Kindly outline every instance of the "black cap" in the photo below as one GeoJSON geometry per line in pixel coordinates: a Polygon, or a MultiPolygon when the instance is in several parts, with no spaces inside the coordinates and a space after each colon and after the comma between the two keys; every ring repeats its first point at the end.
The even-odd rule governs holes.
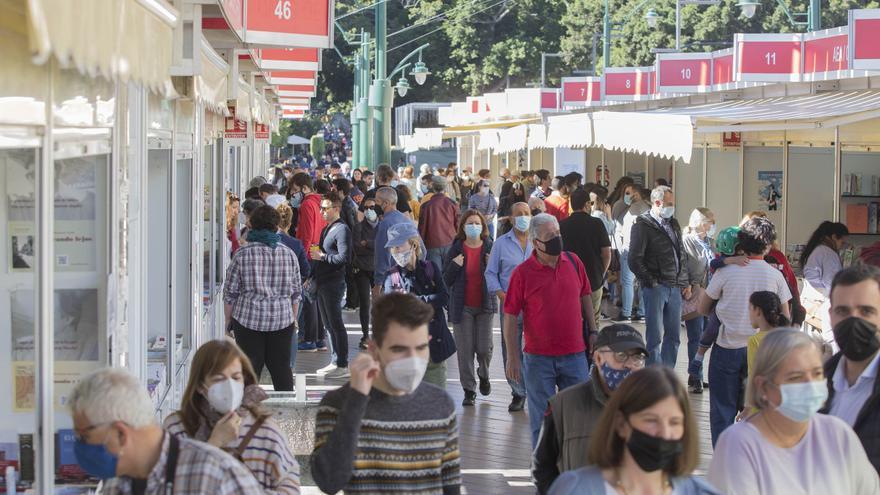
{"type": "Polygon", "coordinates": [[[636,349],[640,350],[647,354],[646,346],[643,338],[640,332],[630,325],[620,324],[614,324],[602,328],[598,335],[595,345],[598,348],[608,346],[613,352],[621,352],[636,349]]]}

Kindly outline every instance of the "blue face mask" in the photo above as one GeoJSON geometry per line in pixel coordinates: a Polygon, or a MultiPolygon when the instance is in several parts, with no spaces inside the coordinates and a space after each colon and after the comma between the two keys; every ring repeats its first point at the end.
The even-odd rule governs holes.
{"type": "Polygon", "coordinates": [[[101,444],[94,445],[86,443],[80,440],[76,440],[74,446],[74,452],[77,462],[81,468],[89,474],[100,479],[104,480],[116,477],[116,473],[118,457],[109,452],[105,445],[101,444]]]}
{"type": "Polygon", "coordinates": [[[627,368],[620,370],[612,369],[607,363],[603,363],[600,369],[605,382],[609,390],[613,391],[617,389],[624,379],[631,374],[631,370],[627,368]]]}
{"type": "Polygon", "coordinates": [[[464,229],[465,233],[468,238],[475,239],[479,237],[482,233],[483,229],[482,225],[472,224],[466,224],[464,229]]]}
{"type": "Polygon", "coordinates": [[[628,194],[625,194],[623,198],[625,205],[631,205],[633,201],[632,196],[628,194]]]}
{"type": "Polygon", "coordinates": [[[707,236],[711,238],[713,238],[715,237],[716,229],[716,225],[712,223],[707,233],[707,236]]]}
{"type": "Polygon", "coordinates": [[[525,232],[528,231],[530,225],[531,217],[527,216],[519,216],[514,218],[514,223],[515,229],[521,232],[525,232]]]}
{"type": "Polygon", "coordinates": [[[300,191],[291,196],[291,201],[290,199],[291,206],[292,208],[297,209],[300,207],[303,200],[304,194],[300,191]]]}
{"type": "Polygon", "coordinates": [[[825,403],[828,397],[827,381],[823,380],[800,383],[789,383],[780,385],[781,403],[777,406],[776,410],[780,413],[793,421],[800,422],[804,422],[810,419],[825,403]]]}

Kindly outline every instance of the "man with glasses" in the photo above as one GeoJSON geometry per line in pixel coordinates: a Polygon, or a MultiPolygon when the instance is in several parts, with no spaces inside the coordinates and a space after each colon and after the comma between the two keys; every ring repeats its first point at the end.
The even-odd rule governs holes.
{"type": "Polygon", "coordinates": [[[76,438],[74,450],[78,464],[89,474],[104,481],[101,493],[110,495],[139,493],[146,494],[208,494],[217,495],[251,493],[263,493],[262,487],[242,463],[223,451],[205,443],[166,434],[156,420],[153,405],[145,386],[126,370],[119,368],[107,368],[92,373],[78,383],[68,400],[73,419],[76,438]]]}
{"type": "MultiPolygon", "coordinates": [[[[376,231],[375,246],[386,246],[388,230],[394,225],[405,222],[412,221],[397,209],[398,194],[394,188],[386,186],[380,186],[375,194],[375,203],[382,211],[382,219],[379,223],[376,231]]],[[[389,268],[393,266],[393,260],[390,253],[387,249],[375,249],[375,258],[374,287],[373,293],[374,299],[380,295],[389,268]]],[[[369,199],[366,195],[364,199],[369,199]]]]}
{"type": "Polygon", "coordinates": [[[632,327],[623,323],[603,327],[597,338],[593,355],[594,366],[591,371],[591,379],[584,383],[562,390],[549,400],[538,442],[533,454],[532,472],[539,494],[546,493],[554,481],[562,472],[577,469],[588,465],[587,455],[593,431],[609,397],[629,374],[644,367],[648,354],[642,335],[632,327]]]}

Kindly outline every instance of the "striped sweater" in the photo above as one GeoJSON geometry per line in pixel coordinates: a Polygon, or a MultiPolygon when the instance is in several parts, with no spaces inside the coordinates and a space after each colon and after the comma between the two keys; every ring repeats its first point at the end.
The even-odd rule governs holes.
{"type": "Polygon", "coordinates": [[[369,397],[351,389],[348,384],[325,395],[318,409],[316,421],[315,447],[311,457],[312,474],[319,488],[326,493],[335,493],[342,489],[348,494],[358,493],[409,494],[460,494],[460,475],[457,421],[454,404],[446,392],[433,385],[423,382],[414,393],[402,396],[391,396],[372,388],[369,397]]]}
{"type": "MultiPolygon", "coordinates": [[[[266,495],[298,495],[300,491],[300,471],[299,466],[290,448],[286,437],[276,422],[271,417],[266,419],[248,444],[241,456],[244,464],[264,489],[266,495]]],[[[188,438],[179,411],[169,415],[164,421],[163,428],[168,432],[176,436],[188,438]]],[[[242,417],[238,439],[223,447],[226,452],[234,451],[248,432],[257,419],[246,411],[242,417]]]]}

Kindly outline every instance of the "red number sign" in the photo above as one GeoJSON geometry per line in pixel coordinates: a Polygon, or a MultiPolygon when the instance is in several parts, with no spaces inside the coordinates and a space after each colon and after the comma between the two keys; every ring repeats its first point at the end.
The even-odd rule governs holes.
{"type": "Polygon", "coordinates": [[[333,48],[333,0],[246,0],[246,17],[245,42],[268,45],[327,48],[333,48]]]}
{"type": "Polygon", "coordinates": [[[852,46],[852,69],[880,69],[880,12],[876,9],[867,9],[865,10],[851,10],[849,14],[849,26],[851,30],[852,46]]]}
{"type": "Polygon", "coordinates": [[[316,73],[313,71],[276,71],[274,72],[267,72],[266,75],[268,82],[273,85],[314,85],[316,80],[316,73]]]}
{"type": "Polygon", "coordinates": [[[796,82],[801,79],[802,65],[802,47],[801,34],[736,34],[735,39],[736,54],[735,63],[737,81],[768,82],[783,82],[787,81],[796,82]]]}
{"type": "Polygon", "coordinates": [[[264,49],[260,50],[260,68],[264,70],[275,71],[319,71],[321,66],[320,50],[313,48],[283,48],[279,49],[264,49]]]}
{"type": "Polygon", "coordinates": [[[278,95],[281,97],[310,97],[315,96],[315,86],[295,85],[278,85],[278,95]]]}
{"type": "Polygon", "coordinates": [[[848,69],[848,42],[849,38],[846,27],[808,33],[804,34],[804,79],[808,81],[832,78],[837,78],[836,71],[842,71],[848,69]]]}
{"type": "Polygon", "coordinates": [[[541,110],[559,110],[559,95],[558,90],[553,90],[542,90],[541,95],[541,110]]]}
{"type": "Polygon", "coordinates": [[[712,55],[708,53],[688,53],[686,54],[660,54],[657,58],[657,89],[659,93],[674,92],[699,92],[708,90],[712,83],[712,55]]]}
{"type": "Polygon", "coordinates": [[[622,101],[642,99],[646,97],[652,92],[651,88],[653,68],[643,68],[634,67],[630,68],[608,68],[603,76],[603,90],[605,98],[609,100],[622,100],[622,101]]]}
{"type": "Polygon", "coordinates": [[[713,52],[713,88],[718,89],[727,85],[733,84],[734,64],[734,57],[732,48],[724,50],[713,52]]]}
{"type": "Polygon", "coordinates": [[[562,102],[564,106],[583,106],[600,100],[601,94],[601,78],[595,77],[572,77],[570,78],[562,78],[562,102]]]}

